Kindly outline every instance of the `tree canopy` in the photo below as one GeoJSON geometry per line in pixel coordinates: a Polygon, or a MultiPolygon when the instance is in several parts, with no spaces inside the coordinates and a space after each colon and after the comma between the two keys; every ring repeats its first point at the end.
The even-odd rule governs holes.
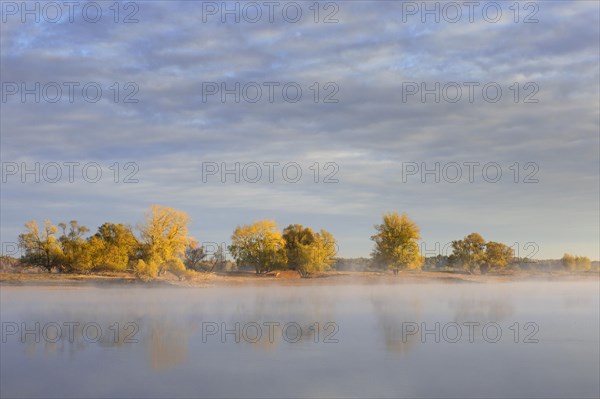
{"type": "Polygon", "coordinates": [[[242,226],[238,226],[231,237],[231,245],[228,247],[230,252],[239,265],[246,265],[254,268],[257,274],[266,273],[284,266],[287,262],[285,250],[285,242],[277,228],[276,222],[269,220],[261,220],[249,225],[242,226]]]}
{"type": "MultiPolygon", "coordinates": [[[[303,278],[332,269],[332,265],[343,269],[354,263],[337,257],[337,244],[333,234],[323,229],[317,231],[299,224],[290,224],[281,232],[273,220],[260,220],[251,224],[236,227],[231,237],[231,246],[218,245],[216,251],[209,251],[188,234],[189,215],[185,212],[161,205],[152,205],[147,212],[143,223],[139,224],[136,232],[128,225],[108,222],[101,225],[95,234],[86,236],[90,229],[74,220],[56,225],[46,219],[41,227],[33,220],[26,223],[24,232],[19,235],[19,245],[22,251],[21,264],[38,267],[48,272],[57,271],[65,273],[87,273],[99,271],[133,272],[142,278],[153,278],[168,271],[181,278],[189,271],[226,271],[241,267],[252,267],[258,275],[276,270],[296,270],[303,278]],[[228,249],[235,262],[227,261],[226,249],[228,249]]],[[[471,273],[503,270],[509,267],[518,268],[523,261],[514,257],[514,249],[500,242],[485,240],[481,234],[474,232],[459,240],[451,241],[452,254],[425,258],[421,256],[418,242],[421,238],[419,226],[405,214],[391,212],[383,215],[382,222],[374,226],[376,233],[370,237],[375,242],[371,260],[360,259],[361,268],[367,270],[384,267],[396,274],[401,270],[421,270],[423,263],[428,268],[460,267],[471,273]]],[[[593,265],[589,258],[565,253],[561,260],[553,262],[569,271],[589,271],[593,265]]]]}
{"type": "Polygon", "coordinates": [[[33,220],[25,224],[26,232],[19,235],[19,244],[24,252],[23,261],[29,264],[40,267],[49,272],[54,268],[59,266],[62,259],[62,249],[59,241],[56,235],[58,232],[58,228],[52,224],[50,220],[45,220],[43,228],[40,232],[38,224],[33,220]]]}
{"type": "Polygon", "coordinates": [[[305,277],[312,274],[329,270],[336,254],[336,243],[332,234],[322,229],[320,232],[316,233],[311,229],[298,224],[290,225],[284,229],[283,234],[288,267],[293,270],[296,270],[301,276],[305,277]]]}
{"type": "Polygon", "coordinates": [[[385,265],[396,274],[401,270],[414,269],[420,270],[423,262],[420,253],[418,242],[420,238],[420,228],[405,214],[400,215],[396,212],[384,214],[382,223],[375,226],[377,233],[370,238],[376,243],[372,255],[375,262],[385,265]]]}
{"type": "Polygon", "coordinates": [[[462,267],[470,273],[474,273],[479,270],[482,273],[486,273],[491,270],[497,271],[506,268],[514,257],[514,253],[513,249],[502,243],[492,241],[488,242],[478,233],[472,233],[460,240],[452,241],[453,254],[449,257],[450,263],[462,267]]]}
{"type": "Polygon", "coordinates": [[[565,253],[561,259],[561,264],[566,270],[573,271],[579,270],[580,271],[589,271],[591,268],[591,261],[588,257],[571,255],[572,254],[565,253]]]}
{"type": "Polygon", "coordinates": [[[188,235],[188,225],[190,218],[187,213],[159,205],[153,205],[147,213],[144,222],[139,228],[142,241],[142,260],[135,266],[139,273],[152,277],[157,274],[161,274],[168,270],[180,277],[185,270],[184,260],[186,247],[193,241],[188,235]]]}

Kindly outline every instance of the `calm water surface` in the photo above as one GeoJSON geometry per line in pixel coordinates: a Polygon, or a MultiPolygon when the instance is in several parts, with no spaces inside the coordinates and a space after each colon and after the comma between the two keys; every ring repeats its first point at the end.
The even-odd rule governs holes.
{"type": "Polygon", "coordinates": [[[0,356],[0,393],[2,397],[64,398],[69,397],[405,397],[600,397],[599,286],[597,282],[474,284],[410,284],[358,286],[243,287],[198,289],[110,287],[45,288],[39,287],[4,287],[0,289],[2,333],[0,356]]]}

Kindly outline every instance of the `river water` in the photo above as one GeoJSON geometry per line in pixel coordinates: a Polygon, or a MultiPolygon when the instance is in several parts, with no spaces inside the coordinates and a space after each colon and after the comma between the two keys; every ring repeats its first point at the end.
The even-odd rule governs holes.
{"type": "Polygon", "coordinates": [[[597,281],[581,282],[522,282],[487,284],[403,284],[332,286],[176,288],[87,287],[4,287],[0,289],[2,332],[0,359],[0,393],[2,397],[66,398],[71,397],[150,397],[163,398],[194,397],[237,397],[241,398],[286,397],[542,397],[547,398],[600,397],[599,286],[597,281]]]}

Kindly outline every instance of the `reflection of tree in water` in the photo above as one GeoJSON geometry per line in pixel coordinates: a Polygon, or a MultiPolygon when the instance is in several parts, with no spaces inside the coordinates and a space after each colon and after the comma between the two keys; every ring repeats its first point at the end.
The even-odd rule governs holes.
{"type": "MultiPolygon", "coordinates": [[[[165,369],[177,366],[185,362],[188,349],[189,338],[199,330],[197,323],[179,318],[164,318],[152,313],[146,313],[124,318],[117,321],[120,332],[116,333],[108,327],[114,326],[115,321],[93,316],[77,319],[72,315],[61,320],[78,323],[74,328],[70,340],[64,325],[62,337],[56,342],[49,342],[42,333],[38,342],[33,334],[26,335],[24,342],[26,354],[34,357],[39,347],[43,348],[43,355],[49,355],[55,353],[67,353],[72,359],[76,354],[93,346],[110,347],[126,347],[134,345],[143,345],[149,356],[152,369],[165,369]],[[103,328],[101,337],[96,343],[84,338],[83,327],[92,320],[103,328]],[[124,326],[131,322],[134,319],[137,330],[129,329],[124,331],[124,326]],[[135,330],[135,335],[131,334],[135,330]]],[[[38,318],[26,322],[26,326],[33,326],[36,321],[40,322],[40,330],[48,321],[42,321],[38,318]]],[[[20,340],[17,336],[14,340],[20,340]]]]}
{"type": "Polygon", "coordinates": [[[189,339],[194,329],[188,324],[184,324],[173,322],[168,322],[165,320],[153,320],[149,327],[149,333],[144,336],[143,340],[149,354],[152,368],[156,370],[162,370],[172,368],[180,365],[186,362],[189,343],[189,339]]]}
{"type": "Polygon", "coordinates": [[[557,298],[562,298],[562,304],[565,308],[570,310],[577,309],[595,308],[599,305],[597,299],[590,295],[588,290],[584,288],[580,291],[576,292],[562,292],[558,291],[556,294],[557,298]]]}
{"type": "Polygon", "coordinates": [[[386,350],[401,354],[406,354],[415,347],[420,341],[420,331],[412,335],[407,335],[403,340],[402,331],[402,324],[409,322],[417,323],[420,327],[422,308],[422,304],[420,298],[398,298],[398,295],[391,295],[380,294],[370,296],[370,300],[374,314],[377,320],[376,328],[382,332],[386,350]]]}
{"type": "Polygon", "coordinates": [[[504,321],[514,313],[514,306],[508,297],[488,299],[479,299],[472,297],[469,298],[463,297],[457,300],[450,300],[448,303],[449,307],[455,311],[454,317],[454,321],[459,323],[466,322],[477,322],[482,323],[504,321]]]}
{"type": "MultiPolygon", "coordinates": [[[[242,329],[246,323],[257,323],[262,329],[262,337],[257,343],[250,343],[241,338],[240,344],[246,344],[255,349],[271,351],[277,348],[281,343],[285,343],[283,336],[283,328],[286,323],[297,323],[301,329],[300,340],[292,345],[312,344],[316,341],[323,342],[324,337],[333,329],[324,330],[325,323],[335,322],[333,315],[333,307],[336,300],[333,294],[320,290],[314,293],[311,289],[294,290],[271,287],[269,291],[255,290],[251,291],[245,301],[238,304],[233,312],[219,312],[228,316],[224,320],[228,328],[233,328],[234,323],[239,322],[242,329]],[[274,339],[270,342],[268,327],[262,323],[276,322],[280,324],[273,327],[274,339]],[[318,323],[319,336],[315,337],[315,323],[318,323]]],[[[294,339],[297,330],[293,327],[289,327],[288,334],[290,339],[294,339]]]]}
{"type": "MultiPolygon", "coordinates": [[[[48,323],[58,323],[63,331],[62,337],[55,343],[49,342],[42,337],[37,343],[34,336],[28,335],[23,343],[26,353],[31,356],[42,354],[46,356],[54,353],[65,354],[73,358],[79,353],[93,347],[103,347],[142,348],[148,356],[150,366],[156,369],[168,369],[185,363],[191,339],[195,339],[202,345],[202,322],[225,323],[229,329],[237,322],[243,327],[245,323],[259,323],[263,334],[259,342],[253,343],[241,339],[239,344],[254,350],[271,351],[286,343],[282,336],[282,330],[285,323],[292,322],[298,323],[302,329],[301,341],[289,345],[314,344],[314,323],[319,322],[320,331],[319,343],[328,331],[322,330],[326,322],[335,322],[333,309],[335,302],[339,300],[335,294],[329,291],[281,289],[272,286],[269,290],[251,289],[237,289],[210,295],[200,292],[189,295],[190,291],[174,290],[158,290],[149,295],[143,290],[124,293],[120,290],[103,293],[100,299],[86,291],[77,292],[75,296],[52,298],[34,309],[25,307],[21,313],[26,314],[27,320],[17,319],[19,329],[23,321],[30,327],[39,321],[41,328],[48,323]],[[96,323],[102,327],[101,339],[96,343],[84,339],[83,327],[90,322],[96,323]],[[133,338],[139,342],[125,342],[129,331],[124,330],[126,323],[134,323],[139,328],[133,338]],[[274,329],[274,339],[270,342],[265,322],[277,322],[281,324],[274,329]],[[70,341],[63,322],[77,322],[72,335],[74,339],[70,341]],[[120,326],[118,335],[109,328],[116,323],[120,326]]],[[[220,333],[205,345],[222,345],[220,333]]],[[[227,344],[238,345],[230,334],[227,339],[227,344]]],[[[15,335],[14,342],[19,342],[20,335],[15,335]]],[[[289,332],[294,335],[293,327],[289,332]]]]}
{"type": "Polygon", "coordinates": [[[131,324],[132,317],[116,320],[101,314],[91,314],[83,317],[79,314],[68,313],[49,319],[44,315],[30,315],[27,320],[19,320],[17,323],[19,330],[16,335],[11,336],[16,340],[21,340],[23,325],[26,329],[24,344],[34,352],[39,345],[43,345],[46,353],[72,351],[80,351],[91,345],[98,345],[104,347],[119,347],[129,343],[128,338],[139,338],[139,329],[130,328],[125,331],[124,326],[131,324]],[[84,329],[88,326],[87,336],[84,335],[84,329]],[[100,329],[99,331],[92,325],[97,325],[100,329]],[[39,329],[34,328],[37,322],[39,329]],[[61,336],[56,336],[58,331],[61,336]],[[36,330],[40,333],[32,333],[36,330]],[[130,333],[137,331],[135,335],[130,333]],[[44,332],[44,327],[48,328],[44,332]]]}

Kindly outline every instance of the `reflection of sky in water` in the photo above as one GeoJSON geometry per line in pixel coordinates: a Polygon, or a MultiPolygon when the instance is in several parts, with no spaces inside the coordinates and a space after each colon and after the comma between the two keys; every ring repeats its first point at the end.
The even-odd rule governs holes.
{"type": "MultiPolygon", "coordinates": [[[[16,336],[7,336],[1,352],[1,396],[66,397],[121,397],[125,396],[162,397],[218,396],[227,397],[337,396],[382,397],[415,396],[456,397],[595,397],[599,396],[598,285],[593,283],[430,284],[339,287],[285,287],[186,289],[99,288],[46,289],[42,288],[1,287],[1,321],[34,324],[80,322],[70,343],[63,328],[63,339],[53,344],[42,338],[37,344],[31,334],[23,344],[16,336]],[[410,321],[433,330],[434,323],[497,322],[503,335],[497,343],[487,343],[476,329],[473,343],[468,343],[466,326],[458,343],[438,342],[429,334],[424,344],[420,333],[402,338],[403,324],[410,321]],[[242,326],[257,322],[263,335],[255,344],[229,334],[223,344],[220,334],[203,336],[203,322],[234,329],[236,321],[242,326]],[[525,336],[524,323],[536,322],[538,344],[513,343],[512,323],[519,322],[521,342],[525,336]],[[81,327],[90,322],[98,323],[104,332],[98,344],[83,340],[81,327]],[[290,322],[298,323],[304,333],[297,343],[285,341],[281,327],[290,322]],[[123,328],[129,321],[137,324],[136,343],[123,342],[130,331],[123,328]],[[329,336],[339,343],[322,342],[334,329],[324,330],[326,322],[334,322],[340,330],[329,336]],[[269,341],[267,322],[278,322],[269,341]],[[120,333],[115,341],[114,323],[118,323],[120,333]],[[319,323],[319,336],[314,336],[315,323],[319,323]]],[[[295,336],[293,328],[287,338],[295,336]]]]}

